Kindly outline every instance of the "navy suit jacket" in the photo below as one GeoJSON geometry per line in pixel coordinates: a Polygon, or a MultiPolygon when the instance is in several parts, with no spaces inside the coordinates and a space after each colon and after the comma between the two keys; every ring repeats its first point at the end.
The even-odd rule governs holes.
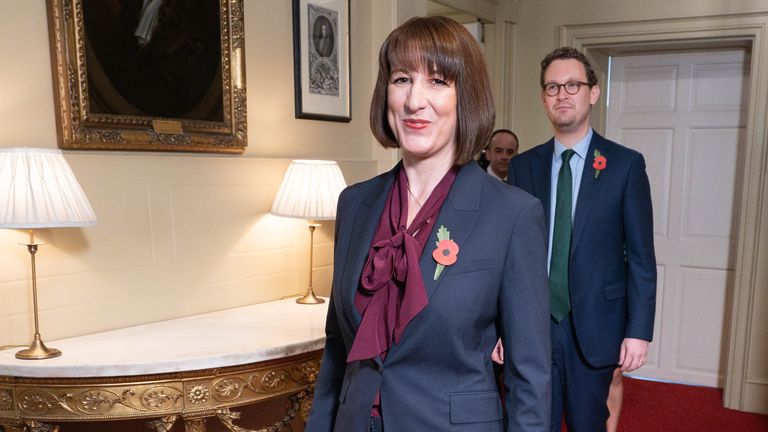
{"type": "MultiPolygon", "coordinates": [[[[653,219],[650,189],[643,156],[639,153],[604,138],[595,132],[590,143],[585,162],[574,216],[569,267],[569,282],[572,317],[579,345],[588,363],[598,368],[618,363],[621,342],[625,338],[635,338],[650,341],[653,334],[656,287],[656,266],[653,239],[653,219]],[[592,166],[596,148],[607,159],[606,167],[595,178],[595,170],[592,166]]],[[[508,182],[519,187],[540,199],[549,223],[552,161],[554,149],[554,138],[511,159],[508,182]]]]}
{"type": "Polygon", "coordinates": [[[541,204],[530,195],[490,177],[473,162],[461,168],[441,210],[420,259],[420,265],[429,303],[408,325],[399,344],[391,347],[384,362],[379,359],[345,363],[361,318],[353,303],[374,233],[398,168],[367,181],[349,187],[340,195],[337,215],[333,283],[326,328],[326,344],[306,432],[367,432],[373,398],[380,388],[384,430],[394,432],[417,431],[548,431],[550,399],[549,297],[546,270],[546,234],[541,204]],[[449,229],[451,238],[460,246],[457,263],[446,267],[437,281],[433,279],[436,265],[432,256],[437,240],[436,231],[442,225],[449,229]],[[510,414],[505,425],[490,356],[498,336],[503,338],[505,353],[506,412],[510,414]]]}

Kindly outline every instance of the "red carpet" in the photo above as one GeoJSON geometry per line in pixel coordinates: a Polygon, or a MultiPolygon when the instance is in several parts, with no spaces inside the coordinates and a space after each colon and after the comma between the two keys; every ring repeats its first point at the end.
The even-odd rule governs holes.
{"type": "Polygon", "coordinates": [[[681,385],[642,380],[624,377],[624,402],[619,425],[619,432],[768,432],[768,416],[737,411],[724,408],[722,403],[723,389],[681,385]]]}

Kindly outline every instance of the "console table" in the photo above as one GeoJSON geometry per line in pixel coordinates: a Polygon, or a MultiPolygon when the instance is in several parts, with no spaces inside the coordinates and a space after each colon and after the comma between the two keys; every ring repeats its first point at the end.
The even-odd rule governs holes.
{"type": "Polygon", "coordinates": [[[258,431],[279,431],[298,414],[306,419],[324,342],[324,327],[328,304],[312,305],[297,305],[294,298],[48,342],[47,346],[61,349],[62,357],[43,360],[20,360],[15,358],[16,349],[0,351],[0,425],[8,432],[68,432],[66,422],[102,421],[144,419],[152,431],[167,432],[177,423],[183,423],[186,432],[206,432],[206,422],[217,422],[232,432],[250,431],[234,424],[240,417],[232,408],[290,396],[288,407],[281,421],[258,431]]]}

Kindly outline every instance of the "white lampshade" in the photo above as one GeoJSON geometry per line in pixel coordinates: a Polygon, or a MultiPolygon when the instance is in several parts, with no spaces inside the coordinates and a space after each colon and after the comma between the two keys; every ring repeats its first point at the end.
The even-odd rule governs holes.
{"type": "Polygon", "coordinates": [[[95,225],[97,220],[92,208],[63,155],[60,150],[35,148],[0,148],[0,228],[29,228],[78,227],[95,225]]]}
{"type": "Polygon", "coordinates": [[[280,216],[316,220],[325,220],[334,219],[336,215],[336,207],[339,194],[346,186],[341,170],[335,161],[309,160],[292,160],[272,205],[271,213],[280,216]]]}

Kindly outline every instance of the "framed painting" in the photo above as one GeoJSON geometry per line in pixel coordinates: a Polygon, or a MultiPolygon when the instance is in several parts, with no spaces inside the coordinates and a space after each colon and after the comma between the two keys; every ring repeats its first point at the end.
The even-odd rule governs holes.
{"type": "Polygon", "coordinates": [[[293,0],[294,77],[295,93],[295,118],[346,122],[351,121],[350,103],[349,0],[293,0]]]}
{"type": "Polygon", "coordinates": [[[47,4],[59,146],[64,149],[169,151],[227,153],[242,153],[247,144],[246,99],[244,44],[243,0],[47,0],[47,4]]]}

